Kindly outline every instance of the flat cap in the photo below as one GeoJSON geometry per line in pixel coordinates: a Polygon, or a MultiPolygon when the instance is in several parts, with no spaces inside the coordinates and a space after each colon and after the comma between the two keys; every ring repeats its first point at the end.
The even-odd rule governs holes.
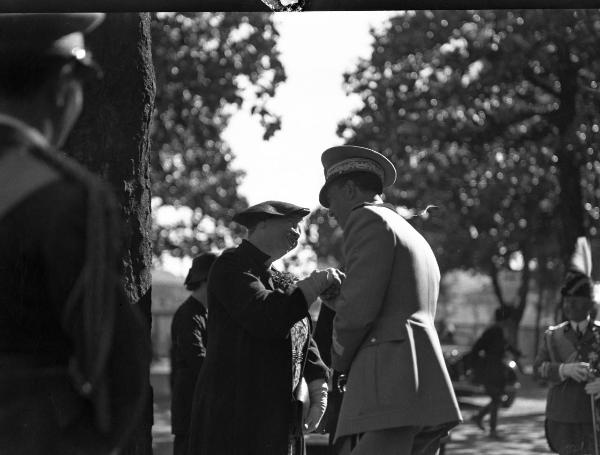
{"type": "Polygon", "coordinates": [[[193,258],[193,262],[185,279],[184,284],[187,288],[194,288],[194,287],[207,279],[210,268],[217,257],[214,253],[203,253],[193,258]]]}
{"type": "Polygon", "coordinates": [[[85,48],[83,35],[97,27],[105,17],[104,13],[13,13],[9,14],[0,14],[0,55],[40,55],[61,57],[67,59],[72,59],[86,66],[90,66],[94,64],[89,51],[85,48]]]}
{"type": "Polygon", "coordinates": [[[310,210],[290,203],[279,201],[265,201],[247,208],[234,216],[232,220],[249,228],[266,219],[281,217],[294,217],[303,218],[310,213],[310,210]]]}
{"type": "Polygon", "coordinates": [[[358,146],[344,145],[330,148],[324,151],[321,157],[321,161],[324,169],[325,183],[321,189],[319,195],[319,201],[324,207],[328,207],[328,203],[326,193],[328,185],[339,176],[355,172],[365,172],[374,174],[380,179],[383,189],[393,184],[396,179],[396,170],[393,164],[382,154],[371,149],[358,146]]]}

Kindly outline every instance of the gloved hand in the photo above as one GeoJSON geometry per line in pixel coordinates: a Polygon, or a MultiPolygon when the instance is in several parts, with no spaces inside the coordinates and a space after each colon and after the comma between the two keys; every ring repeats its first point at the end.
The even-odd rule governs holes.
{"type": "Polygon", "coordinates": [[[589,368],[589,364],[584,362],[575,362],[571,363],[565,363],[560,365],[559,369],[559,373],[562,377],[566,377],[571,378],[577,382],[581,382],[585,381],[589,378],[590,372],[589,368]]]}
{"type": "Polygon", "coordinates": [[[302,291],[309,305],[315,301],[317,297],[321,293],[334,283],[338,281],[342,284],[340,278],[333,271],[336,269],[329,268],[321,271],[317,270],[314,271],[306,278],[297,282],[296,284],[302,291]]]}
{"type": "Polygon", "coordinates": [[[587,384],[586,383],[585,389],[586,393],[590,394],[591,395],[597,395],[596,399],[600,398],[600,378],[595,378],[587,384]]]}
{"type": "Polygon", "coordinates": [[[310,404],[309,410],[304,422],[304,432],[309,433],[315,431],[319,424],[325,412],[327,405],[328,387],[325,379],[318,379],[310,382],[308,385],[310,404]]]}

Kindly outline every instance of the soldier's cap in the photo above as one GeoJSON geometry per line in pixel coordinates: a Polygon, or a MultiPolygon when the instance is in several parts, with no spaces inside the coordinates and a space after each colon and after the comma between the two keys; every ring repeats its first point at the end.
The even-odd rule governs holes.
{"type": "Polygon", "coordinates": [[[260,222],[270,218],[296,217],[300,219],[303,218],[310,213],[309,209],[285,202],[270,200],[254,205],[236,214],[233,218],[234,221],[250,229],[260,222]]]}
{"type": "Polygon", "coordinates": [[[566,275],[563,286],[561,289],[561,295],[568,297],[584,297],[592,299],[592,286],[591,279],[585,274],[579,271],[573,270],[569,270],[566,275]]]}
{"type": "Polygon", "coordinates": [[[85,48],[84,35],[97,27],[104,19],[105,13],[11,13],[9,14],[0,14],[0,56],[52,56],[74,61],[84,66],[98,69],[97,65],[92,58],[90,51],[85,48]]]}
{"type": "Polygon", "coordinates": [[[342,175],[355,172],[364,172],[375,174],[381,181],[382,189],[392,185],[396,179],[396,170],[393,164],[385,156],[380,153],[368,148],[357,146],[344,145],[329,148],[322,153],[321,160],[324,169],[325,183],[321,189],[319,195],[319,201],[324,207],[328,207],[329,203],[327,199],[327,188],[333,181],[342,175]]]}
{"type": "Polygon", "coordinates": [[[217,257],[214,253],[203,253],[193,258],[192,264],[185,279],[184,284],[188,289],[197,287],[200,284],[207,279],[210,268],[217,257]]]}

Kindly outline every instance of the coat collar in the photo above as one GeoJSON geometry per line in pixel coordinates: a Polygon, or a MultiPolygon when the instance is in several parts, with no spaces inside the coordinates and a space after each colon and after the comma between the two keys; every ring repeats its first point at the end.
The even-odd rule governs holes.
{"type": "Polygon", "coordinates": [[[271,289],[274,287],[270,271],[271,267],[269,260],[270,256],[265,253],[249,241],[244,239],[238,248],[238,252],[243,256],[249,260],[253,272],[260,276],[263,283],[266,286],[271,289]]]}
{"type": "Polygon", "coordinates": [[[24,139],[37,147],[45,150],[51,148],[49,143],[45,136],[40,131],[17,118],[4,113],[0,112],[0,125],[8,127],[21,134],[24,139]]]}

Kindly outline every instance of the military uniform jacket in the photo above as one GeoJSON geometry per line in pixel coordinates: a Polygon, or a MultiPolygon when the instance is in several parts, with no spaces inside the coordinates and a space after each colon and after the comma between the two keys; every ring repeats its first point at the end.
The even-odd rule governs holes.
{"type": "MultiPolygon", "coordinates": [[[[71,358],[75,356],[85,361],[86,355],[81,348],[85,316],[79,301],[71,301],[67,319],[67,302],[84,263],[86,239],[86,186],[48,168],[56,176],[12,206],[0,216],[0,410],[0,452],[24,455],[69,454],[74,446],[81,445],[79,453],[105,453],[122,431],[136,422],[145,393],[142,386],[147,380],[149,357],[148,335],[140,318],[132,312],[121,291],[117,296],[117,312],[112,330],[112,345],[108,354],[107,375],[111,379],[109,389],[113,429],[110,434],[100,435],[93,425],[91,402],[76,388],[68,367],[71,358]]],[[[0,125],[0,155],[18,153],[29,163],[21,175],[26,175],[31,166],[50,166],[27,151],[33,147],[21,134],[5,125],[0,125]]],[[[11,194],[4,180],[1,189],[11,194]]],[[[114,269],[107,272],[116,274],[118,266],[114,263],[114,269]]]]}
{"type": "Polygon", "coordinates": [[[546,410],[546,417],[551,420],[568,423],[591,423],[592,419],[590,397],[584,390],[585,383],[579,383],[569,378],[562,380],[559,374],[559,367],[561,363],[581,362],[590,362],[600,352],[600,322],[592,320],[580,340],[568,321],[546,329],[546,331],[534,363],[534,374],[537,378],[548,382],[549,386],[546,410]]]}
{"type": "Polygon", "coordinates": [[[333,332],[332,361],[334,370],[348,373],[347,389],[343,400],[335,437],[363,432],[410,425],[422,426],[459,422],[461,417],[434,326],[440,274],[434,254],[426,241],[407,221],[385,204],[366,204],[352,210],[344,230],[344,246],[347,274],[337,301],[333,332]]]}
{"type": "Polygon", "coordinates": [[[184,434],[188,432],[190,420],[190,415],[195,384],[207,351],[207,311],[203,304],[191,295],[177,310],[174,315],[171,326],[171,373],[172,387],[171,410],[171,425],[173,434],[184,434]]]}
{"type": "MultiPolygon", "coordinates": [[[[292,416],[292,363],[290,330],[295,323],[309,316],[307,303],[300,289],[292,288],[287,292],[275,290],[265,261],[269,258],[247,240],[238,247],[224,252],[214,262],[208,278],[208,351],[195,390],[190,429],[190,455],[280,455],[286,453],[292,416]]],[[[328,369],[321,360],[315,343],[311,336],[303,349],[306,362],[303,374],[307,381],[327,377],[328,369]]]]}

